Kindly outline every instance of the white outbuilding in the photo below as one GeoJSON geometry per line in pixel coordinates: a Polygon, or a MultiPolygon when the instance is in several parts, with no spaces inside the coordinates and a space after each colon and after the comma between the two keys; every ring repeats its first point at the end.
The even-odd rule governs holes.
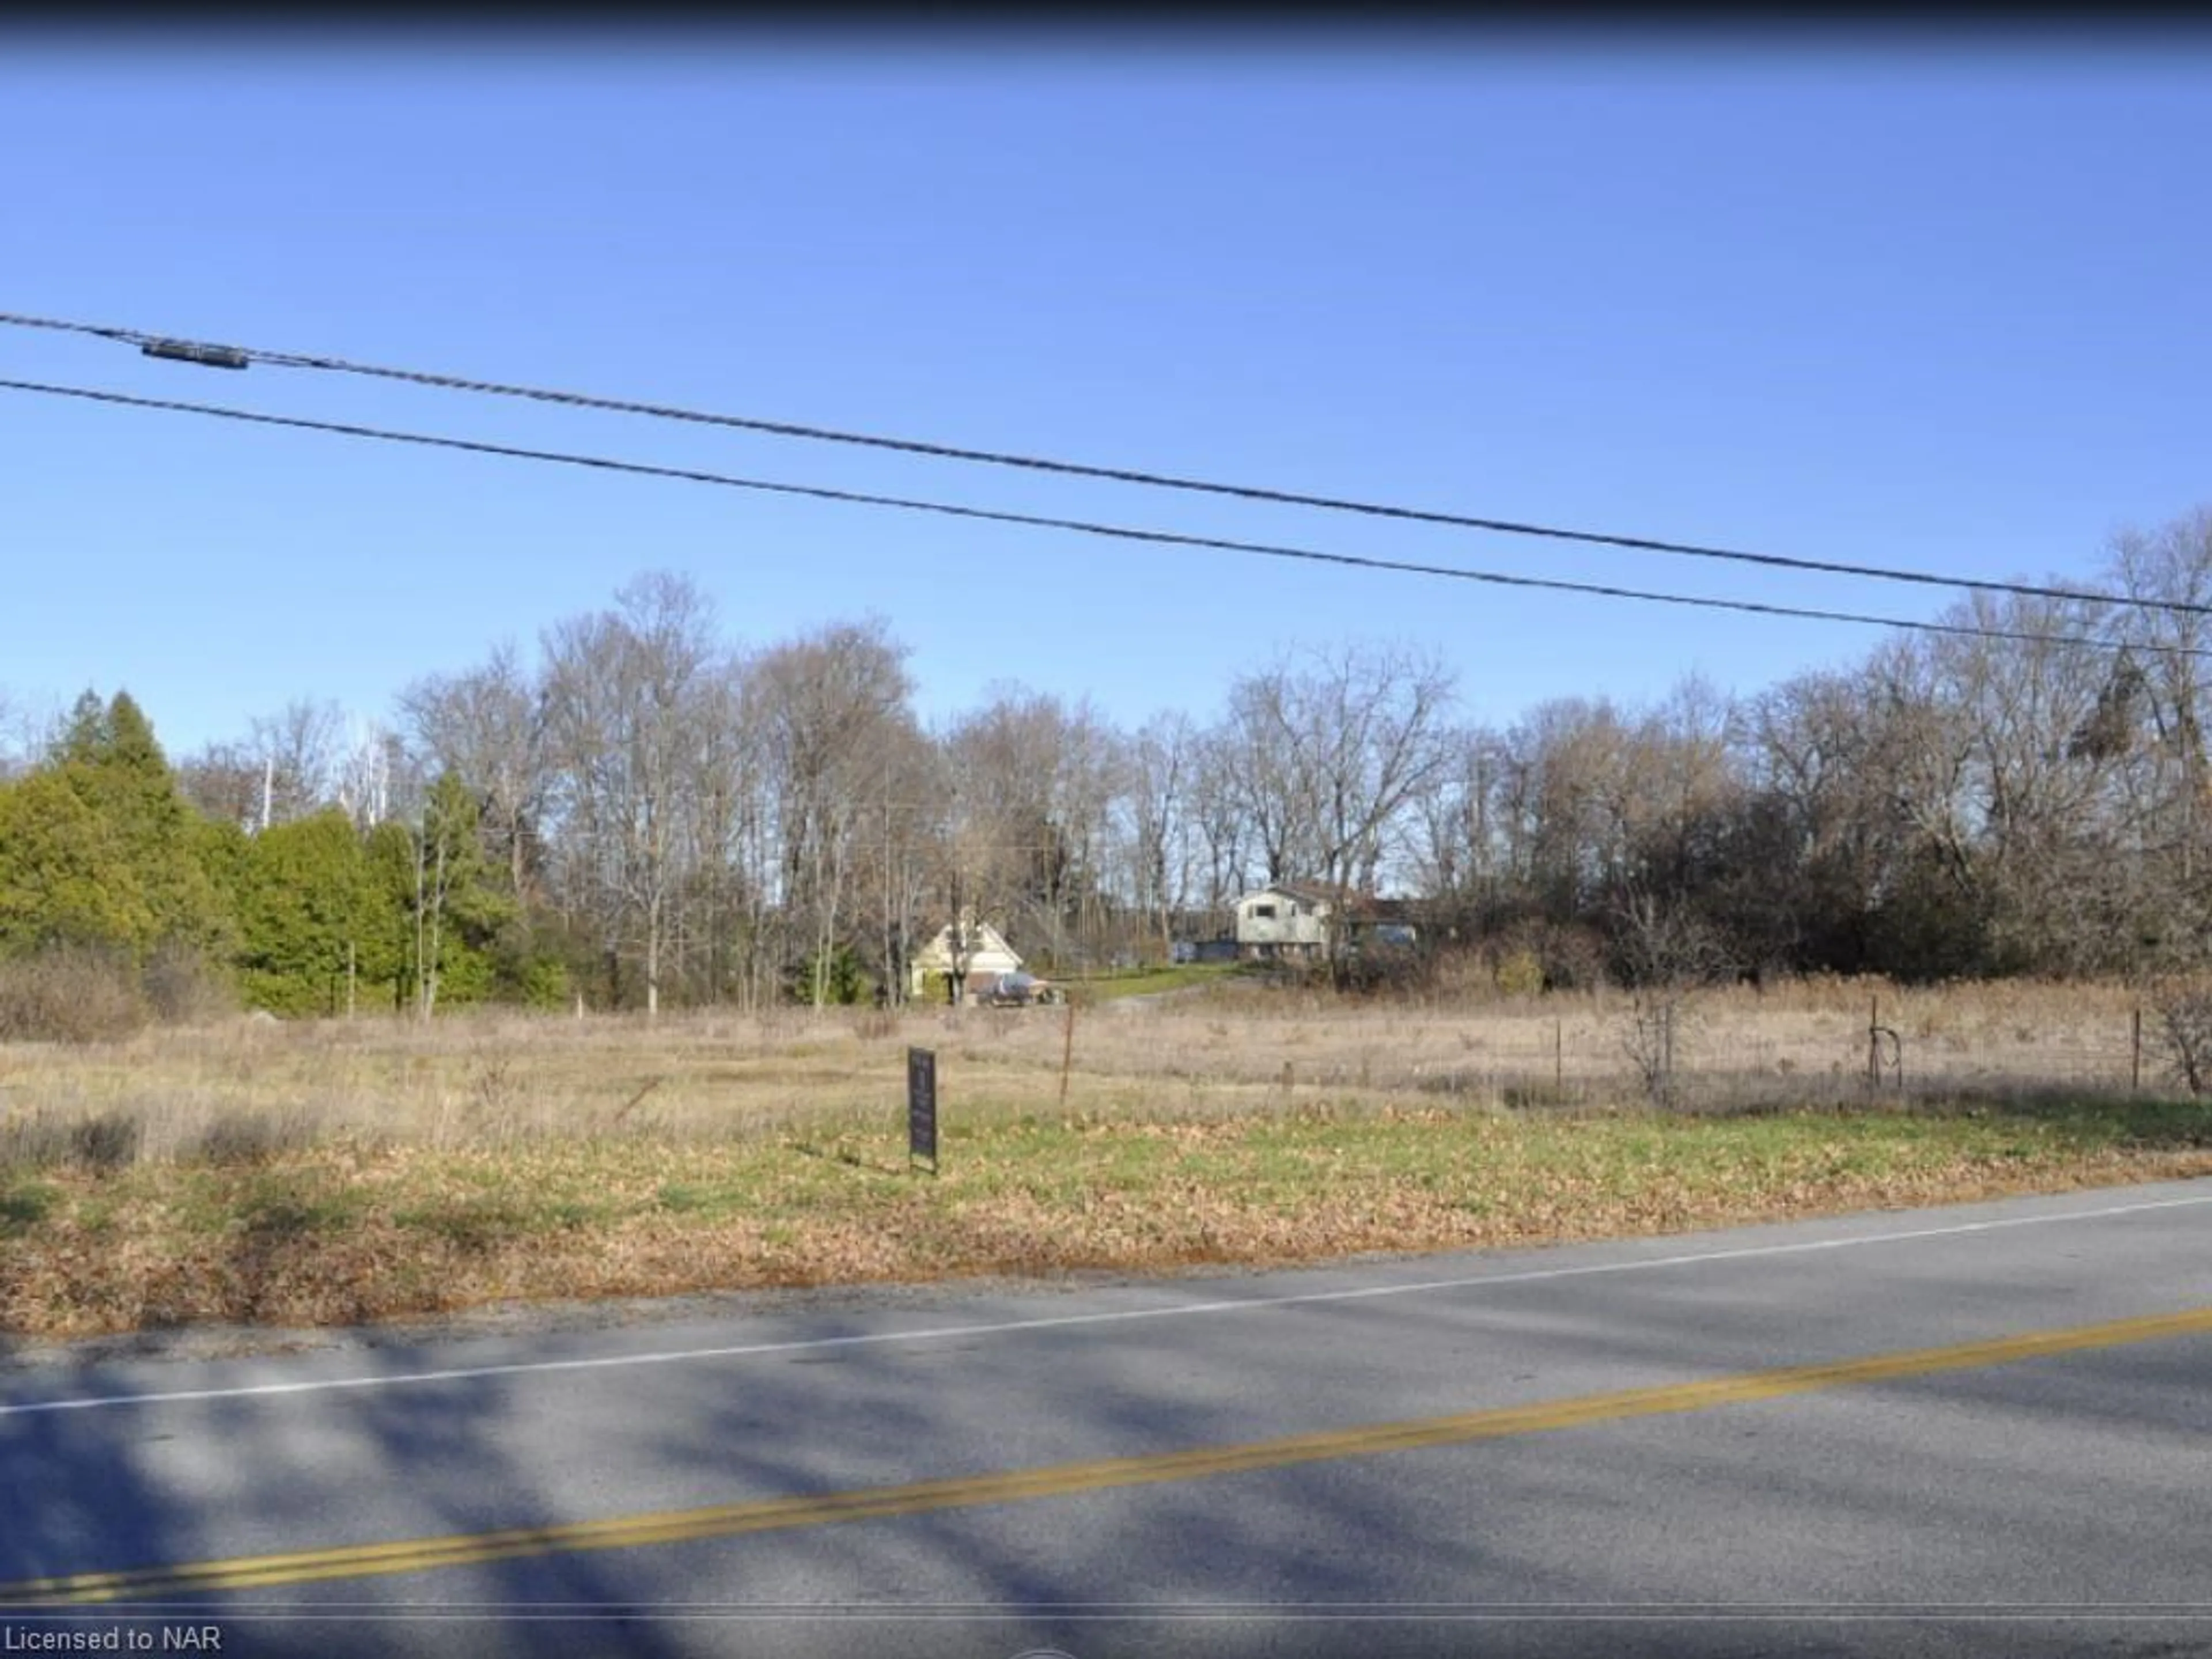
{"type": "Polygon", "coordinates": [[[956,971],[963,975],[966,989],[974,992],[988,990],[999,976],[1021,969],[1024,961],[994,926],[969,918],[960,923],[961,937],[956,942],[954,925],[947,924],[910,958],[910,996],[921,998],[927,975],[951,976],[956,971]]]}

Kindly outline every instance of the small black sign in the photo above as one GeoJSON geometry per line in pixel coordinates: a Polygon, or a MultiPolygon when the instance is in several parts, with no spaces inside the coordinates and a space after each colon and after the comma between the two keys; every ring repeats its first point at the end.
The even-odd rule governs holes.
{"type": "Polygon", "coordinates": [[[934,1051],[910,1047],[908,1051],[908,1094],[910,1161],[926,1158],[933,1175],[937,1166],[936,1080],[934,1051]]]}

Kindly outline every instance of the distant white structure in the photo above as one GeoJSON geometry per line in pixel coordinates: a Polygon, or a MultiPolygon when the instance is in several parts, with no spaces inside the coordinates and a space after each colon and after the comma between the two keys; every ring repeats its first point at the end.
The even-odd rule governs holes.
{"type": "Polygon", "coordinates": [[[1418,945],[1418,908],[1412,901],[1358,892],[1347,893],[1340,916],[1330,890],[1310,882],[1285,881],[1246,894],[1237,902],[1235,936],[1237,956],[1248,958],[1316,959],[1328,953],[1334,932],[1341,926],[1346,949],[1355,954],[1368,949],[1410,949],[1418,945]]]}
{"type": "MultiPolygon", "coordinates": [[[[961,924],[964,943],[964,990],[986,990],[1000,975],[1020,970],[1024,963],[995,927],[988,923],[978,923],[969,915],[961,924]]],[[[924,993],[926,976],[932,974],[950,976],[956,972],[953,925],[948,924],[911,957],[909,995],[918,1000],[924,993]]]]}
{"type": "Polygon", "coordinates": [[[1248,957],[1318,957],[1328,950],[1330,897],[1321,889],[1302,883],[1283,881],[1247,894],[1237,902],[1235,935],[1239,954],[1248,957]]]}

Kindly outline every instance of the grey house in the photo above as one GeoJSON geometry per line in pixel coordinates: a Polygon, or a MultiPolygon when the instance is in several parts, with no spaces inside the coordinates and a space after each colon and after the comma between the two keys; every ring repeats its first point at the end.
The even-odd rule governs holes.
{"type": "Polygon", "coordinates": [[[1272,884],[1242,896],[1236,904],[1236,939],[1239,955],[1249,958],[1318,958],[1328,952],[1331,901],[1326,891],[1305,883],[1285,882],[1272,884]]]}
{"type": "Polygon", "coordinates": [[[1293,881],[1272,884],[1237,900],[1235,937],[1237,954],[1244,958],[1317,959],[1329,954],[1333,933],[1341,925],[1347,950],[1357,955],[1368,946],[1407,948],[1416,944],[1415,908],[1410,902],[1358,893],[1346,895],[1344,915],[1338,917],[1331,892],[1316,884],[1293,881]]]}

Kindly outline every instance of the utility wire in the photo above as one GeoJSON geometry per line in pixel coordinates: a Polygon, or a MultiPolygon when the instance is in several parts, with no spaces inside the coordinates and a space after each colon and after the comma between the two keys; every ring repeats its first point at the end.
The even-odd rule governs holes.
{"type": "Polygon", "coordinates": [[[1805,558],[1451,513],[975,448],[360,362],[322,356],[191,342],[130,329],[0,312],[0,325],[78,334],[137,345],[148,355],[230,369],[252,364],[359,375],[434,387],[740,429],[794,439],[862,447],[997,466],[1433,525],[1780,568],[2068,602],[2129,606],[2212,617],[2212,605],[2136,599],[2066,588],[1805,558]]]}
{"type": "MultiPolygon", "coordinates": [[[[3,378],[0,389],[357,438],[708,484],[757,492],[917,512],[960,519],[1056,530],[1142,544],[1229,551],[1362,569],[1389,571],[1500,586],[1759,615],[1860,624],[1958,636],[2109,650],[2126,646],[2085,635],[2033,634],[2026,631],[1628,588],[1138,527],[744,477],[604,457],[253,411],[231,407],[3,378]]],[[[2212,657],[2212,650],[2188,649],[2179,655],[2212,657]]]]}

